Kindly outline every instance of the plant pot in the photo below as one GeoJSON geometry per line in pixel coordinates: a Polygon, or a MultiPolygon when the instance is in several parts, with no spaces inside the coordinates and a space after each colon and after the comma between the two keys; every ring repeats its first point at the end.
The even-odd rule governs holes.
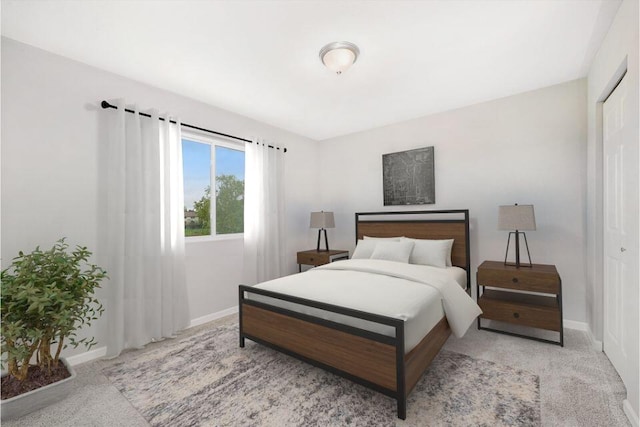
{"type": "Polygon", "coordinates": [[[66,360],[62,356],[59,360],[63,363],[69,372],[71,376],[62,380],[5,400],[0,400],[0,419],[3,421],[20,417],[55,403],[64,399],[69,395],[76,377],[76,372],[66,360]]]}

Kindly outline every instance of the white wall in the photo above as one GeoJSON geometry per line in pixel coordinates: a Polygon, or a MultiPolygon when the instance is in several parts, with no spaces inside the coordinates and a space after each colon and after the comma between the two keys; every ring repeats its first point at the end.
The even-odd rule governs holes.
{"type": "MultiPolygon", "coordinates": [[[[156,107],[163,111],[169,111],[187,123],[242,137],[260,136],[287,148],[286,160],[287,256],[290,272],[296,271],[295,252],[308,246],[308,216],[315,202],[315,194],[307,189],[317,187],[317,143],[305,138],[205,104],[158,89],[4,38],[2,42],[2,185],[1,240],[2,267],[6,268],[19,250],[30,251],[37,245],[49,247],[60,237],[67,236],[70,243],[87,245],[99,258],[99,235],[103,227],[98,221],[100,201],[98,173],[98,156],[103,122],[99,105],[102,99],[124,98],[142,108],[156,107]]],[[[237,305],[237,285],[242,282],[243,256],[242,240],[230,240],[187,243],[187,276],[191,318],[196,319],[237,305]]],[[[100,341],[107,323],[103,319],[85,333],[93,335],[100,341]]],[[[71,355],[83,351],[79,349],[66,354],[71,355]]]]}
{"type": "MultiPolygon", "coordinates": [[[[598,341],[603,339],[603,253],[602,248],[603,234],[602,187],[602,124],[601,103],[611,91],[620,76],[620,72],[627,68],[626,78],[631,96],[629,104],[634,122],[627,124],[635,130],[635,140],[638,141],[639,109],[639,18],[640,14],[637,0],[624,0],[590,68],[588,76],[588,181],[587,226],[587,318],[591,332],[598,341]]],[[[636,294],[625,296],[636,303],[634,314],[636,319],[628,319],[628,338],[634,340],[632,360],[636,360],[635,367],[634,382],[626,385],[628,394],[627,398],[633,409],[636,417],[640,414],[640,392],[638,382],[638,341],[639,337],[638,324],[638,286],[635,290],[636,294]]]]}
{"type": "Polygon", "coordinates": [[[508,233],[497,230],[498,205],[517,203],[532,203],[535,207],[537,231],[527,233],[533,263],[555,263],[562,278],[565,319],[585,322],[585,219],[586,137],[586,83],[583,79],[526,93],[351,135],[321,142],[321,178],[325,210],[334,210],[336,217],[336,229],[332,231],[333,247],[353,250],[354,244],[354,211],[398,210],[398,207],[384,207],[382,196],[382,154],[429,146],[435,146],[436,205],[407,206],[399,209],[470,209],[472,272],[482,260],[503,260],[508,233]]]}

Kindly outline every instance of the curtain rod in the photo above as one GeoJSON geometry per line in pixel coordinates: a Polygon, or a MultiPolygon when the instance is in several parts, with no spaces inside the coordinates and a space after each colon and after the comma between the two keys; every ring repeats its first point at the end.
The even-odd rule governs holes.
{"type": "MultiPolygon", "coordinates": [[[[181,123],[181,126],[221,136],[245,142],[250,143],[254,143],[251,140],[227,134],[192,125],[184,123],[181,123]]],[[[104,100],[101,103],[101,107],[105,109],[109,108],[118,109],[118,107],[109,103],[108,101],[104,100]]],[[[149,114],[141,112],[137,113],[142,116],[151,118],[152,116],[149,114]]],[[[135,111],[130,109],[125,108],[125,112],[131,113],[135,113],[135,111]]],[[[269,148],[274,148],[278,150],[281,148],[270,145],[268,145],[269,148]]],[[[165,118],[159,116],[159,120],[165,121],[165,118]]],[[[287,148],[284,148],[282,152],[287,153],[287,148]]],[[[171,119],[170,122],[176,124],[177,122],[171,119]]]]}

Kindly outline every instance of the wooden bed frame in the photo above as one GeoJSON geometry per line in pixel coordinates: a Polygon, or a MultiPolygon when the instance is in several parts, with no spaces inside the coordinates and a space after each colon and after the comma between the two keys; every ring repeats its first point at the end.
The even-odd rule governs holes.
{"type": "MultiPolygon", "coordinates": [[[[244,347],[246,338],[262,344],[344,377],[396,399],[398,417],[405,420],[407,397],[446,341],[451,333],[446,317],[442,318],[416,347],[406,354],[404,346],[405,326],[402,320],[287,295],[240,284],[239,289],[239,347],[244,347]],[[249,294],[257,294],[370,321],[395,328],[395,336],[391,337],[266,304],[246,297],[249,294]]],[[[375,212],[355,213],[356,241],[364,236],[381,237],[403,236],[426,239],[455,239],[452,251],[452,264],[467,270],[467,291],[470,289],[469,210],[439,210],[432,211],[375,212]],[[435,219],[413,219],[426,217],[435,219]]]]}

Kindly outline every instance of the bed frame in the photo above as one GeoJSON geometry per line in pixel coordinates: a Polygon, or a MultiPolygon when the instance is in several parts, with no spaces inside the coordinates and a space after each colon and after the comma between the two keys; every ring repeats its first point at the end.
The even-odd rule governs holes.
{"type": "MultiPolygon", "coordinates": [[[[451,333],[446,317],[442,318],[419,344],[405,355],[404,341],[405,329],[403,320],[296,297],[243,285],[239,285],[239,345],[244,348],[246,338],[351,380],[396,399],[398,418],[406,419],[407,397],[446,341],[451,333]],[[394,327],[396,336],[391,337],[266,304],[246,297],[250,294],[261,295],[394,327]]],[[[375,212],[355,213],[356,241],[364,236],[381,237],[403,236],[426,239],[455,239],[452,251],[452,264],[465,269],[467,273],[467,290],[471,290],[470,279],[469,210],[438,210],[432,211],[375,212]]]]}

